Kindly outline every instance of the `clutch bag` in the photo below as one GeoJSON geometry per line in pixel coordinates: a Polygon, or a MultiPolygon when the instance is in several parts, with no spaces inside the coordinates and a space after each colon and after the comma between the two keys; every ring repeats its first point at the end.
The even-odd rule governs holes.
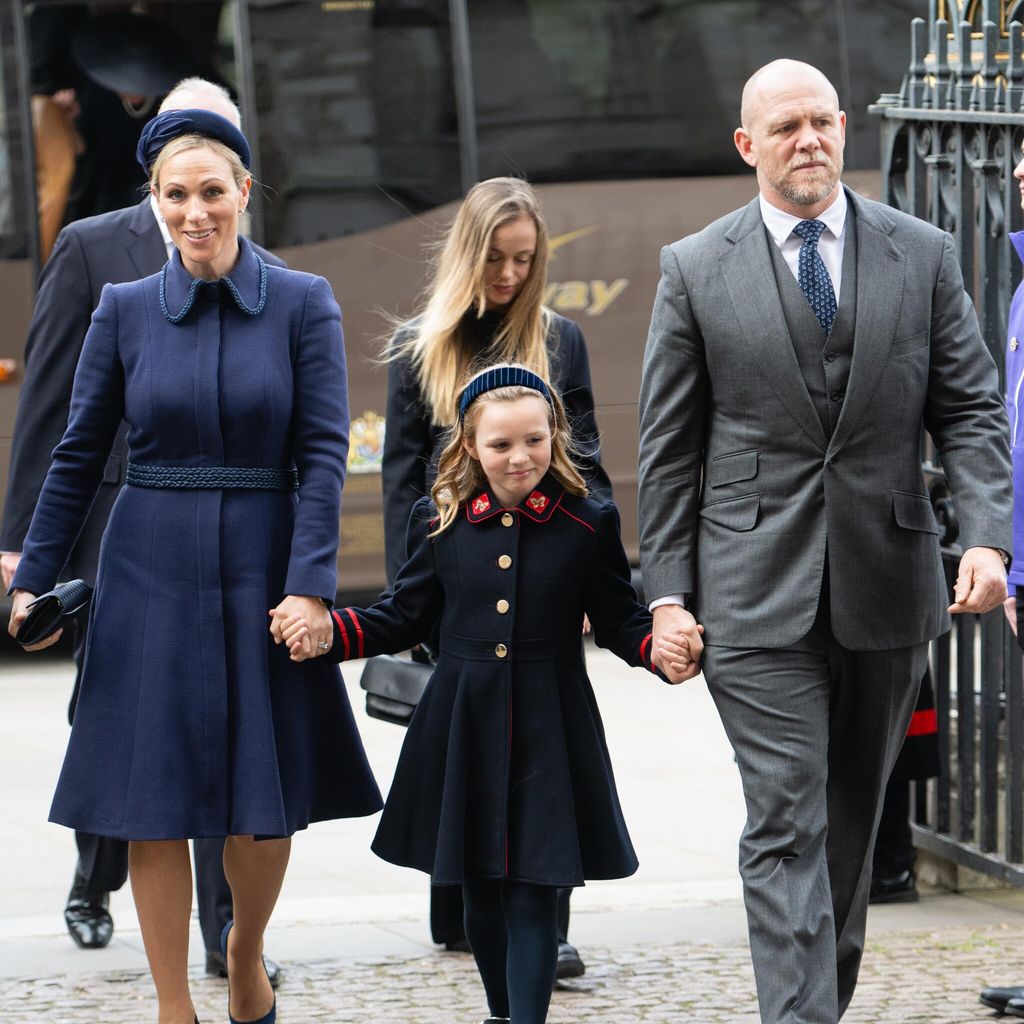
{"type": "Polygon", "coordinates": [[[391,655],[377,655],[366,661],[359,684],[366,693],[366,712],[371,717],[403,726],[407,726],[433,672],[433,665],[391,655]]]}
{"type": "Polygon", "coordinates": [[[81,579],[61,583],[51,591],[38,597],[28,605],[28,614],[21,624],[16,635],[17,642],[24,646],[31,646],[45,639],[63,627],[88,606],[93,589],[81,579]]]}

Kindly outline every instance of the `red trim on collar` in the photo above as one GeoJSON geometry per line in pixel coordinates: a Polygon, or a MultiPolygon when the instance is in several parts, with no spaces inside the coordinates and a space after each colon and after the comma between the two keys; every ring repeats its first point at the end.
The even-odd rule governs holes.
{"type": "Polygon", "coordinates": [[[565,494],[563,490],[548,494],[538,488],[516,506],[504,507],[487,491],[483,491],[465,503],[465,510],[468,521],[472,523],[479,523],[489,519],[500,513],[520,513],[535,522],[542,523],[550,519],[556,508],[560,507],[565,494]]]}
{"type": "Polygon", "coordinates": [[[551,517],[555,509],[560,507],[565,492],[560,493],[556,499],[551,498],[536,489],[533,493],[516,508],[530,519],[536,522],[547,522],[551,517]],[[535,499],[540,499],[536,504],[543,502],[538,510],[530,504],[535,499]]]}
{"type": "Polygon", "coordinates": [[[488,519],[502,511],[502,507],[487,491],[483,491],[475,497],[466,502],[465,507],[467,518],[470,522],[475,523],[488,519]]]}

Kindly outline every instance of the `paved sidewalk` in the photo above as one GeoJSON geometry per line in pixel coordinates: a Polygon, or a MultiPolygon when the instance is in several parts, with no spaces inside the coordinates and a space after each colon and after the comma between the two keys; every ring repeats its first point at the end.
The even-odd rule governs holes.
{"type": "MultiPolygon", "coordinates": [[[[549,1018],[551,1024],[683,1024],[749,1024],[757,1019],[753,982],[746,946],[740,943],[681,943],[621,948],[588,947],[585,977],[557,985],[549,1018]]],[[[322,960],[288,964],[287,976],[278,994],[280,1024],[329,1020],[338,1024],[476,1024],[484,1014],[481,989],[470,956],[431,952],[417,957],[384,957],[361,960],[322,960]]],[[[960,927],[942,932],[894,932],[871,941],[857,995],[844,1021],[848,1024],[900,1024],[919,1021],[952,1024],[986,1021],[996,1016],[976,1002],[978,989],[991,982],[997,965],[1021,965],[1021,934],[1017,929],[960,927]]],[[[0,983],[0,1018],[7,1024],[95,1024],[149,1024],[155,1019],[150,984],[144,972],[135,970],[76,978],[8,979],[0,983]]],[[[196,973],[194,991],[201,1021],[224,1021],[227,986],[196,973]]]]}

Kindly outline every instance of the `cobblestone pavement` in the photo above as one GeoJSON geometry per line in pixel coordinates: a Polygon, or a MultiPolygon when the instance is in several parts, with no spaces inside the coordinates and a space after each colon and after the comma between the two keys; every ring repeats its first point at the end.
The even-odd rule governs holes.
{"type": "MultiPolygon", "coordinates": [[[[549,1016],[550,1024],[735,1024],[756,1022],[753,980],[745,945],[664,944],[616,950],[587,947],[587,975],[557,987],[549,1016]]],[[[844,1024],[899,1024],[928,1021],[932,1024],[965,1024],[996,1019],[976,1001],[979,989],[987,984],[1024,983],[1021,933],[1014,927],[966,928],[894,933],[869,941],[861,982],[844,1024]]],[[[476,1024],[484,1016],[481,990],[471,959],[463,954],[435,953],[417,957],[288,963],[279,996],[280,1024],[327,1021],[350,1024],[476,1024]]],[[[0,1020],[6,1024],[96,1024],[153,1024],[157,1016],[150,984],[144,972],[130,971],[85,978],[49,977],[0,980],[0,1020]]],[[[225,984],[196,973],[193,987],[201,1021],[222,1024],[226,1016],[225,984]]]]}

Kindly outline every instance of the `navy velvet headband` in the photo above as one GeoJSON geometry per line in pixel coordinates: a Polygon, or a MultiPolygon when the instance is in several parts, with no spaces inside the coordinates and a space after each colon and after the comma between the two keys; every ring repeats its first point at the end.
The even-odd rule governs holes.
{"type": "Polygon", "coordinates": [[[503,365],[491,368],[472,379],[461,394],[459,402],[459,419],[463,421],[468,407],[482,394],[499,388],[521,386],[537,391],[551,404],[550,389],[538,375],[522,367],[503,365]]]}
{"type": "Polygon", "coordinates": [[[245,168],[251,169],[251,151],[244,134],[227,119],[208,110],[196,109],[166,110],[148,122],[143,129],[137,147],[136,158],[148,176],[161,149],[172,140],[186,134],[197,134],[219,141],[238,154],[245,168]]]}

